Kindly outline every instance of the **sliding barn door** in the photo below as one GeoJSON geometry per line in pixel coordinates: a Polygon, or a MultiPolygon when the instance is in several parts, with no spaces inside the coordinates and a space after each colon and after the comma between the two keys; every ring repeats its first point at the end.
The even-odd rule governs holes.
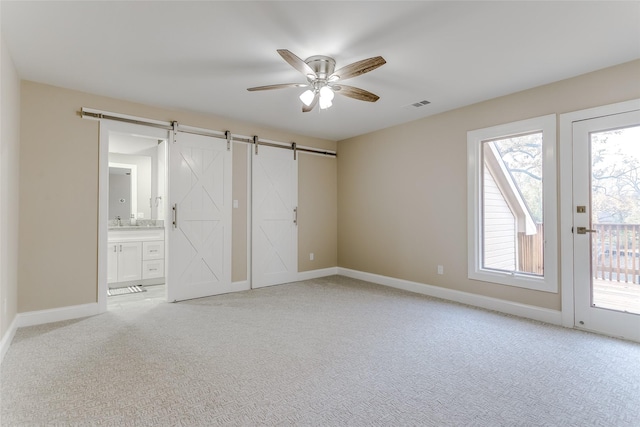
{"type": "Polygon", "coordinates": [[[260,146],[257,154],[253,150],[252,167],[252,287],[256,288],[291,282],[297,280],[297,203],[298,181],[297,163],[291,150],[265,146],[260,146]]]}
{"type": "Polygon", "coordinates": [[[177,301],[231,292],[231,222],[232,210],[231,179],[232,152],[227,149],[227,141],[222,139],[180,132],[176,132],[175,139],[170,145],[169,195],[172,223],[168,224],[168,301],[177,301]]]}

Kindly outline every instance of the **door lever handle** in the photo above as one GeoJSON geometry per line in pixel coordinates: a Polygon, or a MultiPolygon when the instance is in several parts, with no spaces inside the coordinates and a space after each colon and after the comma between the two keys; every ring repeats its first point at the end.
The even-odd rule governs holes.
{"type": "Polygon", "coordinates": [[[599,232],[598,231],[594,229],[588,229],[585,227],[577,227],[577,234],[595,233],[599,232]]]}
{"type": "Polygon", "coordinates": [[[296,206],[293,210],[294,214],[294,218],[293,222],[296,226],[298,223],[298,209],[296,206]]]}

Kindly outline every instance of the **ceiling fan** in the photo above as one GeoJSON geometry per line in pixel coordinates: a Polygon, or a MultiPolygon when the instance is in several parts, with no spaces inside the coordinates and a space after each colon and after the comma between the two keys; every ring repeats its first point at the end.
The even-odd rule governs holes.
{"type": "Polygon", "coordinates": [[[329,56],[316,55],[303,60],[288,50],[284,49],[277,50],[283,59],[307,78],[307,83],[287,83],[247,88],[248,91],[254,91],[278,89],[292,87],[309,88],[299,96],[303,103],[302,112],[310,112],[318,103],[321,110],[331,107],[335,93],[355,99],[370,102],[376,102],[380,97],[361,88],[339,84],[338,82],[364,74],[384,65],[386,61],[380,56],[370,58],[359,61],[335,70],[335,60],[329,56]]]}

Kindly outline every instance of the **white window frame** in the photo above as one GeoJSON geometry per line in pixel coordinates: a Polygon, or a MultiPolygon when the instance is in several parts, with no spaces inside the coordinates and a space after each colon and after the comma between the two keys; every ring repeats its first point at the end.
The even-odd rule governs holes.
{"type": "Polygon", "coordinates": [[[467,197],[468,209],[468,278],[470,279],[554,293],[558,292],[557,203],[556,164],[556,114],[528,119],[467,132],[467,161],[468,183],[467,197]],[[534,132],[542,132],[543,136],[542,150],[543,154],[543,218],[545,234],[544,259],[544,276],[536,276],[522,273],[502,271],[482,268],[482,208],[481,203],[482,179],[482,141],[501,139],[534,132]]]}

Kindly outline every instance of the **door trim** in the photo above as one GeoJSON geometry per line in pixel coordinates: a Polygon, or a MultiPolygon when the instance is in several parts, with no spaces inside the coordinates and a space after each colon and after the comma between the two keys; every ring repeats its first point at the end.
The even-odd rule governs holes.
{"type": "Polygon", "coordinates": [[[574,286],[573,263],[573,256],[574,250],[572,229],[573,223],[573,123],[580,121],[637,110],[640,110],[640,98],[628,101],[562,114],[559,119],[560,129],[559,149],[560,189],[559,197],[560,201],[560,233],[559,231],[561,264],[560,272],[562,325],[571,328],[575,328],[574,286]]]}

